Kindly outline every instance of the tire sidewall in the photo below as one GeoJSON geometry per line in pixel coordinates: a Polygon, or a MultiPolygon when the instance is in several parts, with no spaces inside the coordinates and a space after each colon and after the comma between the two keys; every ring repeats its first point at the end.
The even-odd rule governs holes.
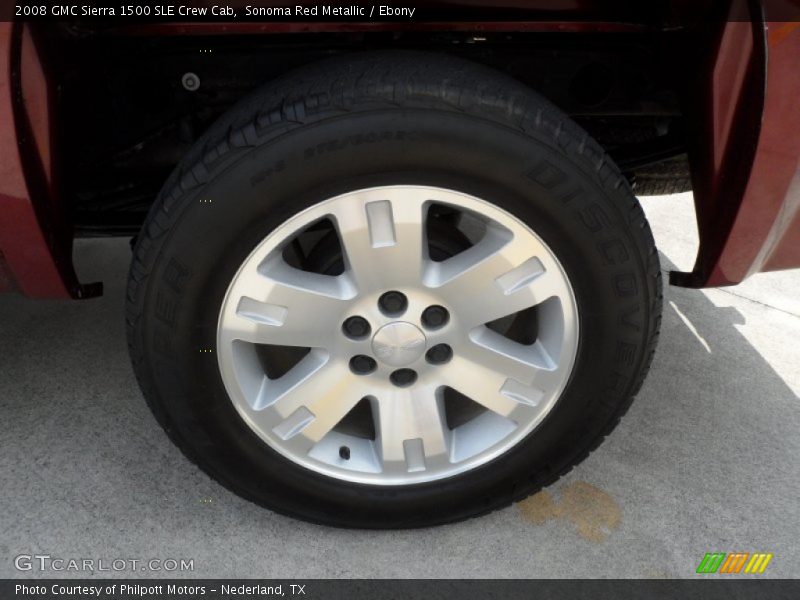
{"type": "Polygon", "coordinates": [[[576,160],[551,141],[470,115],[426,109],[374,110],[326,119],[300,128],[228,160],[211,173],[207,183],[181,198],[175,225],[160,242],[138,327],[158,401],[168,424],[198,464],[239,494],[278,510],[329,523],[369,526],[403,526],[455,519],[484,510],[546,484],[567,465],[588,452],[590,444],[602,434],[620,404],[627,398],[644,361],[653,291],[639,247],[629,229],[628,217],[619,207],[631,201],[629,188],[604,183],[586,161],[576,160]],[[341,193],[382,185],[425,185],[455,190],[491,202],[524,222],[552,249],[570,279],[578,306],[580,341],[572,378],[550,414],[525,440],[495,460],[466,473],[442,480],[400,488],[363,485],[339,481],[304,469],[274,451],[244,424],[227,395],[219,373],[215,346],[219,311],[228,285],[244,260],[267,235],[298,212],[341,193]]]}

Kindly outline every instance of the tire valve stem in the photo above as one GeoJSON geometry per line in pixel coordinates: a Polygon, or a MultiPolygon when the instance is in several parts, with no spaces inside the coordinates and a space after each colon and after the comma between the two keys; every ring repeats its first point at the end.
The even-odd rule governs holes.
{"type": "Polygon", "coordinates": [[[341,446],[339,450],[339,457],[345,460],[349,460],[350,458],[351,452],[349,447],[345,446],[341,446]]]}

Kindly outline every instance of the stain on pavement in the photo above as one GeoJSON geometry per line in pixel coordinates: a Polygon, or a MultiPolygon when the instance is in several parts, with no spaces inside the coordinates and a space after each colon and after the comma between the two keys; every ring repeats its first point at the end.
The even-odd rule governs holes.
{"type": "Polygon", "coordinates": [[[562,489],[559,500],[555,500],[550,492],[544,490],[518,503],[517,506],[523,518],[533,524],[540,525],[552,519],[564,518],[573,523],[579,535],[589,541],[597,543],[604,541],[621,523],[621,512],[617,503],[609,494],[590,484],[580,481],[569,484],[562,489]]]}

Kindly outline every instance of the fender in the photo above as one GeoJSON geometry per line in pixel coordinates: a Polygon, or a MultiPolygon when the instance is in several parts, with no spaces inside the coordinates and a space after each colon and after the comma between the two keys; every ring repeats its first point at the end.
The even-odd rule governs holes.
{"type": "Polygon", "coordinates": [[[102,291],[101,284],[81,285],[78,281],[71,260],[72,231],[58,198],[53,156],[52,98],[46,75],[29,28],[19,23],[0,22],[0,122],[2,130],[0,137],[0,291],[18,291],[30,297],[45,298],[85,298],[99,295],[102,291]]]}

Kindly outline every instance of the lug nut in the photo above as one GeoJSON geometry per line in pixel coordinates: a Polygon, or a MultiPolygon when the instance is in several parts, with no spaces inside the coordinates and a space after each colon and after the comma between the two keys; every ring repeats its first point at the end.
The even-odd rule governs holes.
{"type": "Polygon", "coordinates": [[[443,306],[433,305],[425,309],[422,315],[422,322],[424,326],[430,329],[435,329],[444,326],[449,320],[449,313],[443,306]]]}
{"type": "Polygon", "coordinates": [[[452,358],[453,354],[452,348],[446,344],[438,344],[429,349],[426,354],[426,360],[432,364],[443,364],[447,362],[452,358]]]}
{"type": "Polygon", "coordinates": [[[390,374],[390,379],[393,384],[399,387],[407,387],[413,384],[417,379],[417,374],[414,370],[405,368],[403,369],[399,369],[390,374]]]}
{"type": "Polygon", "coordinates": [[[369,335],[370,331],[370,325],[363,317],[355,316],[345,320],[342,326],[342,329],[345,335],[353,339],[360,339],[369,335]]]}
{"type": "Polygon", "coordinates": [[[357,355],[350,359],[350,367],[353,372],[359,375],[365,375],[374,371],[377,365],[374,359],[365,355],[357,355]]]}
{"type": "Polygon", "coordinates": [[[383,294],[378,301],[380,309],[386,314],[392,316],[396,316],[402,314],[406,310],[408,303],[406,296],[400,292],[396,291],[390,291],[383,294]]]}

